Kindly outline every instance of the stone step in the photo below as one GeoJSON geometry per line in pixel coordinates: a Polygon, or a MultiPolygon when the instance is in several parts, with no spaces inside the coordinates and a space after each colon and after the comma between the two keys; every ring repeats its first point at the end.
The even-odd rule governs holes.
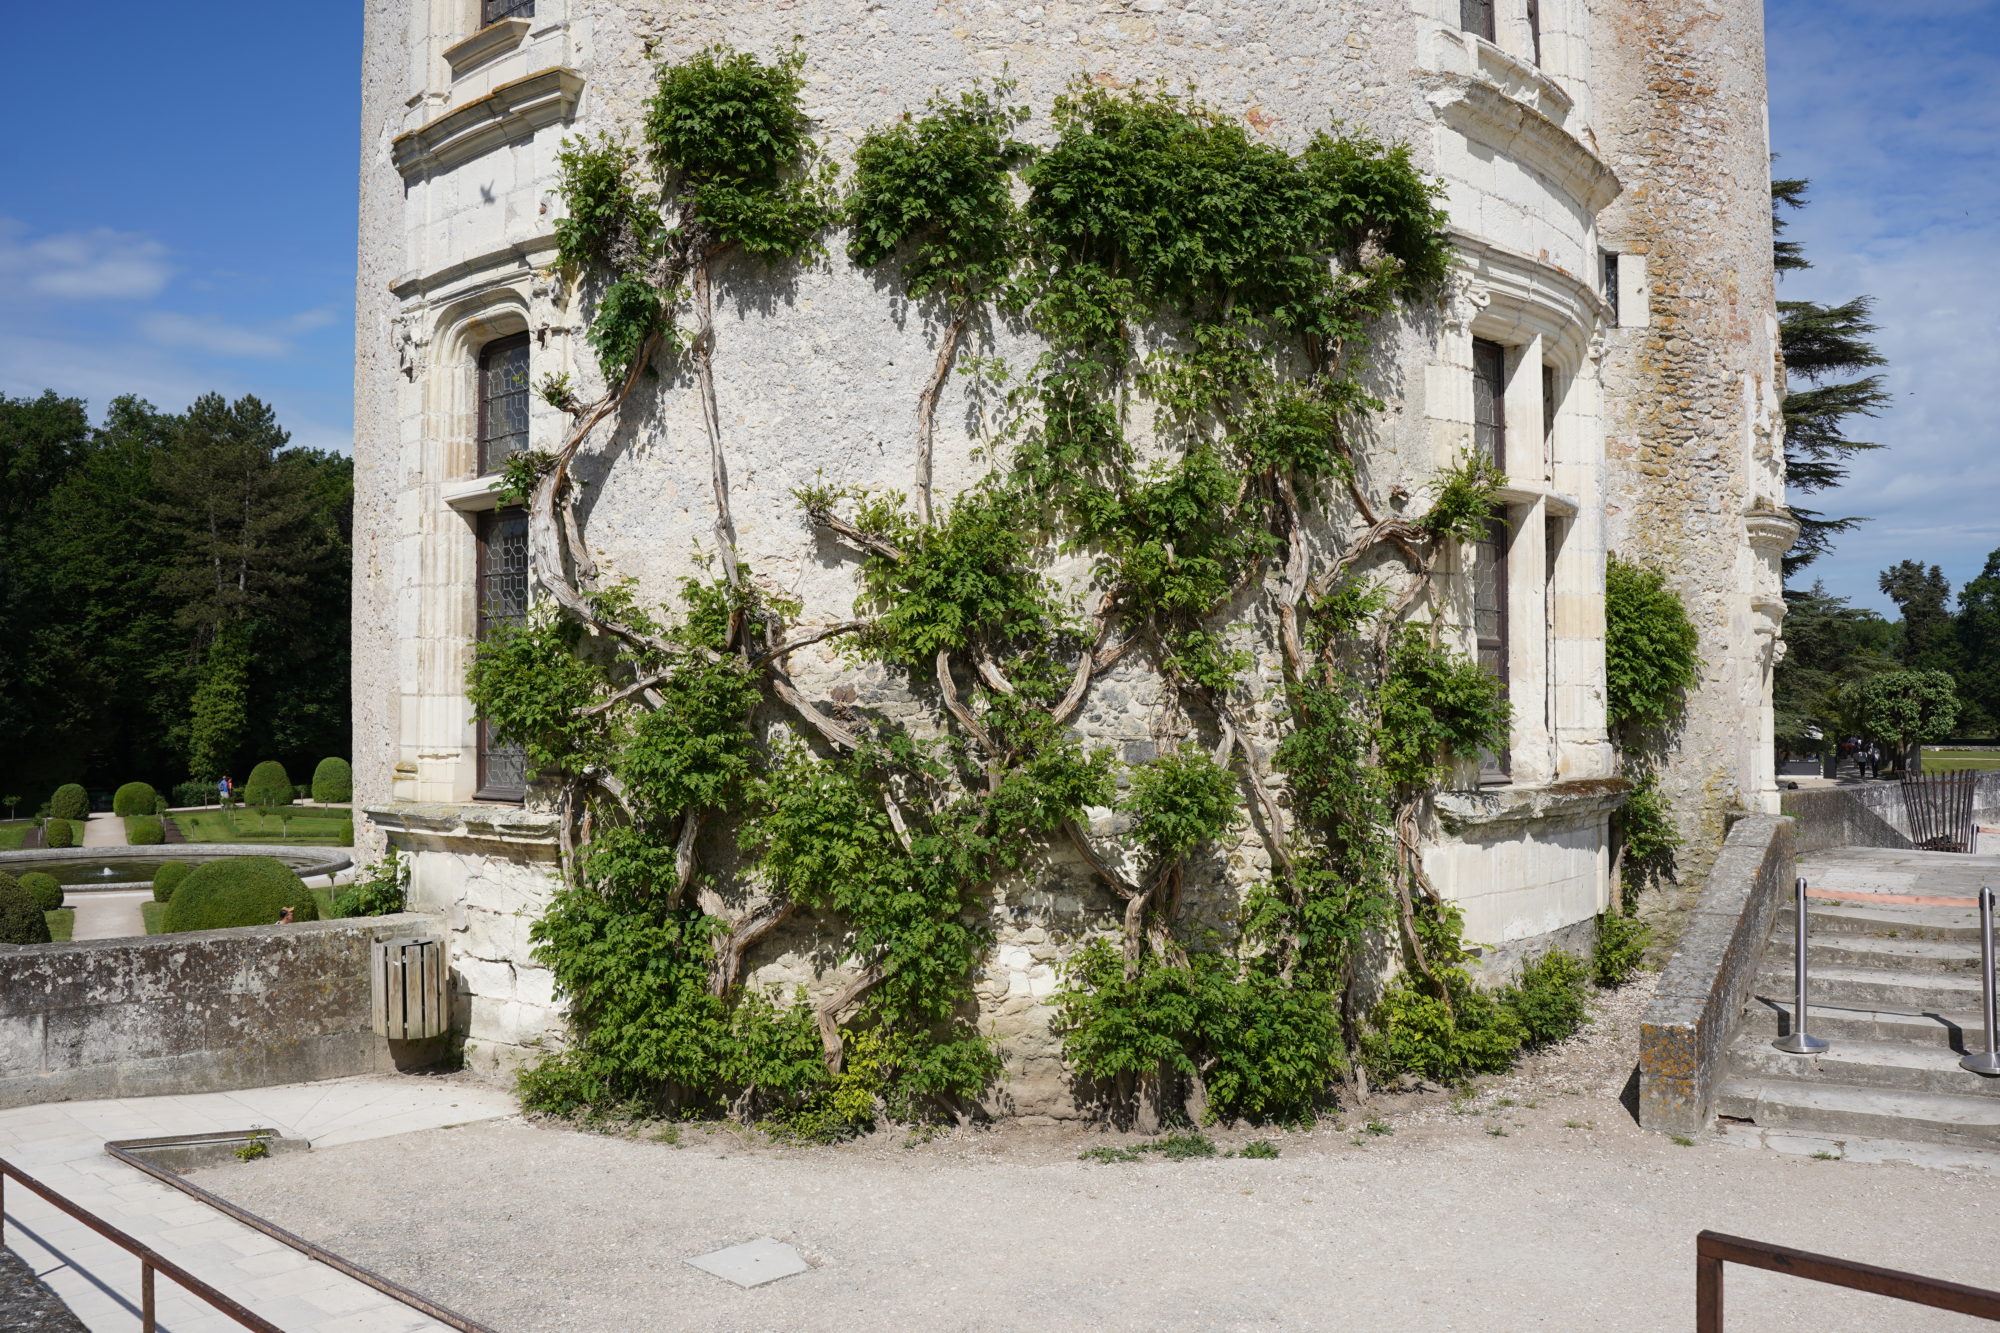
{"type": "MultiPolygon", "coordinates": [[[[1832,1040],[1860,1041],[1956,1050],[1983,1049],[1985,1024],[1974,1008],[1945,1013],[1924,1013],[1821,1004],[1816,997],[1807,1014],[1810,1034],[1832,1040]]],[[[1738,1031],[1746,1040],[1753,1035],[1768,1039],[1788,1034],[1792,1028],[1792,1002],[1789,996],[1768,993],[1754,996],[1746,1005],[1738,1031]]]]}
{"type": "Polygon", "coordinates": [[[1906,1165],[1984,1176],[2000,1176],[2000,1151],[1954,1144],[1934,1144],[1850,1134],[1826,1135],[1780,1129],[1762,1129],[1752,1124],[1725,1121],[1717,1124],[1713,1141],[1726,1145],[1803,1156],[1833,1158],[1857,1163],[1906,1165]]]}
{"type": "MultiPolygon", "coordinates": [[[[1898,970],[1872,967],[1834,966],[1812,967],[1809,960],[1809,1000],[1814,1004],[1874,1010],[1978,1014],[1983,1006],[1983,984],[1978,973],[1898,970]]],[[[1789,999],[1794,993],[1795,981],[1789,958],[1774,960],[1767,955],[1767,968],[1757,979],[1755,993],[1763,997],[1789,999]]]]}
{"type": "Polygon", "coordinates": [[[1766,1130],[1782,1130],[1831,1136],[1858,1135],[1980,1148],[2000,1148],[2000,1098],[1750,1077],[1727,1079],[1717,1093],[1716,1114],[1766,1130]]]}
{"type": "MultiPolygon", "coordinates": [[[[1830,966],[1923,972],[1930,971],[1978,975],[1981,959],[1977,943],[1910,938],[1887,938],[1863,935],[1813,935],[1808,938],[1809,970],[1830,966]]],[[[1766,955],[1767,969],[1790,965],[1792,952],[1790,937],[1774,943],[1766,955]]]]}
{"type": "Polygon", "coordinates": [[[2000,1078],[1987,1078],[1959,1067],[1962,1052],[1944,1044],[1917,1045],[1829,1038],[1829,1049],[1815,1056],[1792,1055],[1773,1048],[1769,1034],[1740,1036],[1727,1054],[1727,1078],[1770,1079],[1994,1098],[2000,1098],[2000,1078]]]}
{"type": "MultiPolygon", "coordinates": [[[[1809,939],[1831,934],[1971,942],[1976,945],[1980,937],[1977,911],[1971,908],[1903,907],[1854,904],[1824,905],[1814,903],[1808,907],[1809,939]]],[[[1793,935],[1793,909],[1788,905],[1777,911],[1771,938],[1773,951],[1783,949],[1788,956],[1793,935]]]]}

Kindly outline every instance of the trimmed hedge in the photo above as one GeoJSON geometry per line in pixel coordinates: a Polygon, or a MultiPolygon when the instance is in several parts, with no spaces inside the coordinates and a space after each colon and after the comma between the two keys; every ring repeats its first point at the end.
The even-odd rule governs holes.
{"type": "Polygon", "coordinates": [[[354,826],[351,818],[339,825],[337,832],[338,845],[353,847],[354,843],[354,826]]]}
{"type": "Polygon", "coordinates": [[[170,901],[176,889],[189,875],[194,867],[188,862],[173,861],[163,864],[155,873],[153,879],[153,896],[155,902],[164,904],[170,901]]]}
{"type": "Polygon", "coordinates": [[[72,824],[68,820],[52,817],[46,821],[43,830],[44,845],[49,848],[67,848],[75,845],[76,839],[72,824]]]}
{"type": "Polygon", "coordinates": [[[352,800],[352,776],[351,767],[347,760],[336,757],[329,757],[320,761],[315,770],[312,781],[312,795],[314,800],[323,803],[344,803],[352,800]]]}
{"type": "Polygon", "coordinates": [[[22,945],[52,942],[44,911],[34,896],[11,875],[0,873],[0,943],[22,945]]]}
{"type": "Polygon", "coordinates": [[[86,791],[80,784],[70,783],[57,788],[50,802],[50,815],[57,819],[76,821],[87,819],[89,812],[89,799],[86,791]]]}
{"type": "Polygon", "coordinates": [[[293,804],[294,788],[282,764],[273,759],[257,763],[243,789],[242,798],[244,805],[255,808],[283,806],[293,804]]]}
{"type": "Polygon", "coordinates": [[[162,931],[168,933],[275,924],[285,906],[293,907],[295,922],[318,920],[316,901],[311,891],[291,869],[272,857],[239,856],[210,861],[195,868],[173,891],[162,919],[162,931]]]}
{"type": "Polygon", "coordinates": [[[45,912],[58,910],[63,906],[64,890],[54,876],[41,872],[28,872],[18,877],[18,883],[34,898],[45,912]]]}
{"type": "Polygon", "coordinates": [[[154,815],[157,795],[149,783],[142,782],[128,782],[117,789],[113,797],[113,814],[127,818],[154,815]]]}
{"type": "Polygon", "coordinates": [[[126,819],[126,836],[129,844],[139,846],[163,844],[165,840],[165,831],[161,820],[150,815],[126,819]]]}
{"type": "Polygon", "coordinates": [[[219,803],[219,792],[216,784],[211,782],[188,781],[174,785],[172,797],[174,807],[211,806],[219,803]]]}

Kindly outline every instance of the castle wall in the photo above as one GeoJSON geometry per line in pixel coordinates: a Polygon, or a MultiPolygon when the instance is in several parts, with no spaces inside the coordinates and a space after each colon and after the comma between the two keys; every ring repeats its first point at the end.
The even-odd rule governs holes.
{"type": "MultiPolygon", "coordinates": [[[[1507,492],[1515,715],[1511,780],[1481,789],[1473,772],[1429,814],[1431,880],[1465,905],[1470,936],[1507,961],[1574,934],[1611,901],[1605,824],[1621,793],[1603,728],[1602,552],[1633,527],[1628,501],[1605,492],[1652,483],[1605,467],[1604,423],[1630,419],[1603,369],[1610,309],[1599,287],[1599,218],[1621,188],[1590,117],[1604,101],[1600,19],[1580,0],[1543,0],[1540,64],[1524,20],[1509,9],[1493,43],[1459,33],[1457,1],[1293,0],[1244,8],[1203,0],[1036,4],[751,0],[730,5],[539,0],[534,19],[476,32],[470,0],[418,0],[405,15],[380,2],[369,9],[357,365],[356,775],[374,829],[413,854],[416,905],[449,916],[475,1065],[503,1067],[559,1028],[559,1006],[525,935],[550,886],[551,838],[525,832],[534,814],[474,801],[476,732],[462,688],[474,627],[474,526],[496,501],[472,464],[473,358],[489,338],[528,332],[534,376],[565,371],[588,392],[598,383],[577,310],[550,276],[555,155],[564,136],[633,126],[658,62],[679,60],[720,39],[769,57],[799,34],[808,58],[806,104],[832,157],[844,167],[864,131],[976,78],[1018,80],[1017,100],[1041,109],[1080,72],[1113,84],[1187,84],[1270,140],[1291,145],[1338,119],[1411,144],[1421,166],[1440,175],[1463,264],[1443,305],[1383,332],[1363,469],[1371,492],[1416,513],[1431,474],[1471,445],[1473,339],[1509,348],[1507,492]]],[[[716,381],[740,554],[762,584],[803,601],[810,623],[848,615],[857,562],[807,527],[791,492],[808,483],[909,491],[917,395],[936,357],[937,311],[909,306],[846,260],[837,234],[828,261],[780,275],[734,260],[720,266],[716,381]]],[[[586,537],[603,571],[666,597],[712,542],[708,452],[693,386],[670,373],[582,465],[586,537]]],[[[995,949],[977,986],[984,1020],[1009,1056],[1002,1105],[1021,1114],[1073,1114],[1047,1001],[1068,951],[1113,920],[1115,902],[1080,864],[1053,853],[1040,873],[993,891],[995,949]]],[[[1095,685],[1077,729],[1135,763],[1154,754],[1158,677],[1135,657],[1095,685]]],[[[850,667],[832,645],[793,658],[801,690],[915,720],[936,712],[898,676],[850,667]]],[[[977,480],[989,403],[959,375],[939,402],[935,476],[941,499],[977,480]]],[[[827,987],[841,979],[813,963],[817,922],[794,920],[753,957],[755,985],[827,987]]],[[[1263,870],[1263,848],[1246,826],[1209,872],[1237,892],[1263,870]]],[[[1449,553],[1430,612],[1469,624],[1465,552],[1449,553]]],[[[1037,349],[1020,331],[996,323],[971,350],[1025,364],[1037,349]]],[[[1248,627],[1253,682],[1271,692],[1280,678],[1268,627],[1248,627]]],[[[561,415],[536,403],[529,431],[538,448],[560,437],[561,415]]],[[[1023,136],[1045,142],[1052,129],[1039,115],[1023,136]]]]}

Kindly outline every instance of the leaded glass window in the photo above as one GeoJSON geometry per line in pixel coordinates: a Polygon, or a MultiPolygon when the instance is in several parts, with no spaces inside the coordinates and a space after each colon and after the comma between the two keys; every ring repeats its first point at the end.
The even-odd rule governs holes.
{"type": "Polygon", "coordinates": [[[482,0],[482,25],[491,24],[508,18],[526,18],[533,17],[535,12],[534,0],[482,0]]]}
{"type": "MultiPolygon", "coordinates": [[[[1494,520],[1483,538],[1474,543],[1472,569],[1474,630],[1478,663],[1500,682],[1504,696],[1509,682],[1508,559],[1509,525],[1503,520],[1494,520]]],[[[1480,757],[1480,781],[1504,783],[1510,779],[1510,755],[1504,744],[1497,752],[1483,752],[1480,757]]]]}
{"type": "Polygon", "coordinates": [[[479,419],[478,425],[479,475],[486,475],[498,471],[507,458],[527,447],[529,416],[529,338],[525,333],[489,342],[480,353],[478,375],[479,419]]]}
{"type": "Polygon", "coordinates": [[[1505,350],[1500,344],[1476,338],[1473,342],[1473,404],[1474,446],[1504,473],[1506,469],[1505,390],[1505,350]]]}
{"type": "MultiPolygon", "coordinates": [[[[524,509],[512,508],[481,515],[479,523],[477,585],[478,606],[477,631],[481,639],[501,625],[519,624],[527,616],[529,597],[528,515],[524,509]]],[[[526,776],[525,752],[518,744],[498,742],[490,736],[486,722],[481,721],[478,730],[478,800],[520,800],[525,796],[526,776]]]]}

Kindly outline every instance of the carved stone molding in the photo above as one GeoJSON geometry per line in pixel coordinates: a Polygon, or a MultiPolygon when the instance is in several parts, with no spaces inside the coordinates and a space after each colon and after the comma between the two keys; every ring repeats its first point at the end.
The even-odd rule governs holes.
{"type": "Polygon", "coordinates": [[[1620,194],[1622,187],[1616,175],[1592,150],[1548,116],[1477,79],[1461,75],[1439,73],[1422,76],[1421,82],[1440,119],[1473,140],[1482,143],[1537,171],[1575,199],[1585,212],[1595,215],[1620,194]]]}
{"type": "Polygon", "coordinates": [[[433,173],[472,159],[550,125],[567,122],[573,115],[585,81],[575,69],[555,66],[502,85],[485,95],[395,139],[391,147],[395,166],[405,179],[433,173]]]}

